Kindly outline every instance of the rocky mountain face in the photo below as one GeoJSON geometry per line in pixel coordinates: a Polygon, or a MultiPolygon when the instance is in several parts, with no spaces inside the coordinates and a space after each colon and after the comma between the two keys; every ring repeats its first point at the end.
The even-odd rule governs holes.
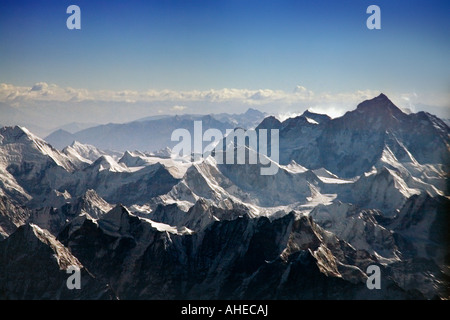
{"type": "MultiPolygon", "coordinates": [[[[238,298],[242,299],[315,298],[355,298],[365,296],[370,297],[364,282],[366,277],[363,271],[370,264],[378,263],[377,259],[366,252],[353,249],[350,245],[325,232],[309,218],[303,216],[296,218],[294,212],[272,221],[264,217],[252,219],[245,216],[231,220],[217,221],[202,231],[193,233],[159,224],[135,216],[119,205],[95,222],[85,217],[83,223],[70,224],[60,233],[59,240],[68,247],[93,274],[107,282],[119,296],[125,299],[218,299],[238,298]],[[294,288],[291,279],[297,279],[294,288]]],[[[406,291],[395,285],[394,281],[387,280],[386,286],[393,287],[372,298],[405,298],[422,297],[414,290],[406,291]]]]}
{"type": "Polygon", "coordinates": [[[342,177],[354,177],[370,170],[380,158],[385,147],[389,147],[397,158],[401,161],[412,157],[420,163],[443,164],[448,164],[448,152],[449,148],[448,127],[442,120],[425,112],[420,112],[416,114],[405,114],[388,99],[389,98],[382,94],[376,98],[360,103],[355,110],[348,112],[342,117],[331,120],[325,116],[317,115],[318,120],[308,121],[313,118],[310,112],[299,117],[287,120],[277,125],[275,121],[266,119],[260,124],[259,128],[280,128],[280,161],[284,165],[294,160],[299,164],[311,169],[324,168],[342,177]]]}
{"type": "MultiPolygon", "coordinates": [[[[450,129],[443,121],[427,113],[404,114],[384,94],[358,105],[356,109],[337,119],[307,111],[300,116],[280,122],[274,117],[266,117],[255,129],[279,129],[280,160],[275,175],[260,175],[262,163],[248,164],[249,157],[259,152],[245,145],[245,164],[220,164],[214,156],[208,156],[193,163],[173,158],[167,148],[155,153],[128,151],[121,154],[102,151],[100,147],[76,142],[60,151],[20,126],[0,128],[0,298],[7,299],[388,299],[449,299],[449,226],[448,160],[450,153],[450,129]],[[70,264],[81,269],[82,290],[68,290],[65,282],[69,276],[65,271],[70,264]],[[380,266],[381,289],[369,290],[366,285],[368,266],[380,266]]],[[[223,156],[240,147],[228,146],[214,152],[223,156]]],[[[183,118],[187,126],[193,126],[193,119],[183,118]]],[[[215,126],[219,118],[210,118],[209,125],[215,126]]],[[[249,111],[249,121],[259,115],[249,111]]],[[[168,138],[163,130],[158,141],[168,138]]]]}
{"type": "Polygon", "coordinates": [[[17,229],[10,237],[0,243],[0,299],[7,299],[103,299],[112,299],[116,297],[107,284],[100,282],[79,263],[78,259],[71,254],[69,250],[58,241],[48,231],[44,230],[33,224],[25,224],[17,229]],[[71,266],[80,268],[80,290],[75,289],[69,290],[67,286],[67,280],[68,276],[66,270],[71,266]]]}
{"type": "Polygon", "coordinates": [[[30,215],[29,211],[25,208],[21,207],[14,203],[7,197],[3,195],[0,198],[0,240],[4,239],[10,235],[20,226],[26,223],[30,215]]]}

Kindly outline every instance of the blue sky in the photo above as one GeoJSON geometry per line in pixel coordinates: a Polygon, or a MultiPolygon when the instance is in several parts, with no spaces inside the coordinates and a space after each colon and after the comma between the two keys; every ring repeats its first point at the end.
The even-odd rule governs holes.
{"type": "Polygon", "coordinates": [[[434,103],[430,97],[439,97],[437,104],[443,105],[450,89],[450,1],[350,0],[334,1],[312,0],[221,0],[95,1],[91,0],[47,1],[1,0],[0,8],[0,83],[30,87],[39,82],[89,90],[202,90],[232,88],[253,90],[267,89],[291,92],[298,84],[314,92],[326,92],[330,94],[368,90],[428,97],[426,103],[434,103]],[[66,25],[66,9],[71,3],[81,7],[81,30],[67,30],[66,25]],[[366,9],[371,3],[381,7],[381,30],[367,30],[366,25],[366,9]]]}
{"type": "Polygon", "coordinates": [[[81,1],[29,1],[1,1],[0,8],[0,71],[0,81],[22,85],[43,81],[67,86],[97,89],[131,89],[142,90],[146,88],[184,90],[231,87],[255,89],[262,88],[292,90],[298,83],[313,90],[339,91],[371,88],[396,87],[400,90],[442,90],[450,86],[450,32],[450,1],[285,1],[281,0],[155,1],[81,1]],[[368,16],[365,11],[369,4],[379,4],[382,15],[382,30],[367,30],[365,23],[368,16]],[[69,4],[76,4],[81,8],[82,30],[68,30],[65,25],[68,15],[64,12],[69,4]]]}

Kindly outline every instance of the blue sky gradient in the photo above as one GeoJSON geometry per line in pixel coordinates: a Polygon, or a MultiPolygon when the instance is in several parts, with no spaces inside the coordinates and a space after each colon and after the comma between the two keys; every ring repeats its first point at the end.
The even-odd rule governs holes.
{"type": "Polygon", "coordinates": [[[369,89],[423,92],[447,92],[450,85],[450,1],[357,1],[351,0],[337,1],[229,0],[207,1],[86,1],[82,0],[62,1],[4,1],[0,1],[0,82],[27,85],[42,81],[78,88],[118,90],[122,89],[143,90],[147,89],[198,90],[229,88],[242,88],[253,89],[266,88],[290,91],[299,84],[312,90],[334,92],[369,89]],[[66,8],[71,4],[77,4],[81,9],[82,30],[67,30],[66,25],[66,8]],[[372,3],[381,7],[382,30],[368,30],[366,26],[366,9],[372,3]]]}

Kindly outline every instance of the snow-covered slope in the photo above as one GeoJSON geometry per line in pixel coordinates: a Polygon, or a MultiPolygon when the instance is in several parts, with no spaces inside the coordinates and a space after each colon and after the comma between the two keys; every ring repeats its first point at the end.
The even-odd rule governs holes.
{"type": "Polygon", "coordinates": [[[57,150],[43,140],[34,135],[25,128],[23,127],[16,126],[14,127],[4,127],[0,129],[0,145],[2,149],[2,163],[10,164],[25,161],[31,164],[36,164],[40,165],[43,159],[50,160],[56,165],[63,168],[68,171],[73,171],[75,168],[70,158],[62,154],[57,150]]]}
{"type": "MultiPolygon", "coordinates": [[[[224,299],[323,298],[448,298],[448,160],[450,156],[450,129],[443,121],[427,113],[405,114],[383,95],[357,105],[356,109],[337,119],[307,111],[301,115],[281,122],[274,117],[266,117],[256,129],[280,129],[280,163],[270,161],[274,175],[261,175],[265,157],[248,146],[235,146],[232,142],[194,162],[173,158],[168,148],[154,154],[124,143],[131,138],[126,134],[152,132],[157,144],[170,138],[171,128],[179,124],[191,129],[195,120],[202,119],[205,123],[204,130],[210,127],[225,128],[224,123],[211,116],[162,117],[151,129],[146,121],[119,126],[104,126],[84,131],[83,135],[100,132],[94,139],[114,139],[127,150],[119,156],[76,141],[60,152],[22,127],[7,127],[0,129],[0,238],[0,249],[18,261],[30,251],[19,235],[25,232],[34,244],[33,236],[50,246],[57,257],[67,251],[121,298],[220,298],[224,299]],[[368,292],[365,282],[367,265],[376,264],[383,269],[382,291],[368,292]],[[216,159],[242,150],[244,163],[220,164],[216,159]],[[255,165],[248,162],[253,156],[258,160],[255,165]]],[[[46,269],[60,268],[48,261],[48,249],[39,248],[33,258],[43,255],[46,269]]],[[[6,297],[25,297],[24,287],[16,286],[6,297]]],[[[0,295],[7,282],[0,274],[0,295]]],[[[53,287],[48,289],[48,296],[58,296],[53,287]]],[[[46,288],[34,287],[35,294],[45,292],[46,288]]],[[[18,267],[5,261],[6,268],[18,267]]],[[[22,277],[20,268],[14,279],[22,277]]]]}
{"type": "Polygon", "coordinates": [[[317,203],[318,199],[327,202],[336,195],[321,195],[320,188],[323,184],[313,172],[290,168],[279,167],[278,172],[274,175],[263,176],[259,174],[261,165],[238,164],[230,165],[218,165],[215,159],[211,156],[198,163],[194,163],[186,172],[183,178],[167,193],[152,200],[150,207],[154,210],[157,205],[169,205],[176,204],[179,209],[186,213],[200,199],[204,199],[217,208],[239,210],[245,207],[252,216],[279,214],[283,212],[287,213],[293,208],[301,208],[306,211],[308,206],[312,209],[317,203]]]}
{"type": "MultiPolygon", "coordinates": [[[[449,139],[450,129],[443,121],[432,115],[422,112],[415,114],[405,114],[390,101],[383,93],[377,97],[360,103],[355,110],[347,112],[344,116],[315,124],[308,122],[306,117],[293,118],[272,126],[280,129],[280,162],[285,165],[294,159],[298,164],[311,169],[324,168],[342,177],[348,178],[358,176],[370,170],[372,166],[380,160],[385,146],[396,140],[398,144],[404,147],[406,152],[421,164],[439,164],[448,163],[450,146],[449,139]]],[[[399,152],[396,155],[400,162],[405,160],[400,156],[400,148],[397,148],[399,152]]],[[[269,127],[267,122],[263,122],[260,127],[269,127]]]]}
{"type": "Polygon", "coordinates": [[[55,198],[58,197],[58,200],[48,201],[48,206],[37,209],[31,211],[28,221],[38,226],[51,232],[52,234],[57,235],[67,223],[68,223],[79,216],[84,215],[97,219],[107,212],[111,210],[112,206],[104,200],[93,190],[87,190],[82,196],[76,197],[72,197],[68,192],[61,194],[56,191],[55,198]]]}
{"type": "Polygon", "coordinates": [[[319,205],[313,209],[310,215],[320,226],[336,235],[339,239],[343,239],[357,249],[364,250],[383,258],[398,260],[398,249],[395,243],[393,232],[379,224],[376,218],[382,214],[378,211],[374,210],[361,209],[354,205],[337,201],[329,205],[319,205]]]}
{"type": "Polygon", "coordinates": [[[43,195],[47,190],[52,189],[62,181],[69,179],[72,172],[77,169],[78,160],[70,157],[60,152],[44,141],[31,133],[26,128],[15,126],[17,127],[4,127],[0,129],[0,185],[5,193],[20,203],[24,203],[29,200],[35,195],[43,195]]]}
{"type": "Polygon", "coordinates": [[[22,204],[26,204],[33,208],[38,208],[48,205],[56,206],[57,203],[52,203],[52,199],[56,200],[55,194],[63,194],[67,192],[72,196],[77,197],[82,195],[89,189],[94,189],[101,196],[113,202],[122,202],[128,204],[140,203],[148,200],[154,196],[168,191],[178,181],[174,176],[178,177],[184,173],[186,166],[176,164],[170,159],[162,159],[154,157],[148,157],[141,167],[126,166],[123,162],[117,162],[112,156],[107,155],[95,148],[75,143],[61,152],[57,150],[22,127],[5,127],[0,130],[0,186],[3,193],[22,204]],[[92,162],[97,155],[101,156],[92,162]]]}
{"type": "Polygon", "coordinates": [[[100,150],[94,146],[86,144],[83,144],[75,140],[72,144],[64,148],[62,152],[72,159],[78,159],[80,162],[90,164],[95,161],[102,156],[111,156],[111,154],[107,152],[100,150]]]}

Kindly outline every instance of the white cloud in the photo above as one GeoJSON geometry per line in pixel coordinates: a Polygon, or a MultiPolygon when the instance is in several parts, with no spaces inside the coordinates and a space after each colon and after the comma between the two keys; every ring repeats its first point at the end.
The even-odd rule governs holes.
{"type": "Polygon", "coordinates": [[[176,105],[172,107],[171,110],[176,111],[182,111],[188,108],[186,106],[176,105]]]}
{"type": "MultiPolygon", "coordinates": [[[[23,111],[27,118],[27,122],[46,127],[55,127],[62,124],[75,121],[85,122],[87,118],[100,123],[130,121],[147,116],[159,114],[174,114],[184,112],[203,114],[224,112],[233,113],[241,113],[250,107],[272,114],[281,114],[282,119],[300,114],[307,109],[320,113],[325,113],[333,117],[341,116],[347,111],[355,109],[360,102],[377,96],[380,92],[376,90],[363,90],[333,93],[329,92],[315,92],[301,85],[297,86],[290,92],[281,90],[263,89],[254,90],[230,88],[203,90],[180,91],[170,90],[156,90],[152,89],[143,91],[129,90],[93,90],[60,86],[43,82],[39,82],[31,86],[17,86],[12,84],[0,83],[0,101],[23,111]]],[[[398,107],[408,108],[416,112],[424,108],[441,116],[448,113],[450,96],[425,95],[414,92],[404,92],[400,93],[384,92],[398,107]]]]}
{"type": "Polygon", "coordinates": [[[309,90],[302,86],[298,85],[297,85],[294,90],[294,95],[299,98],[308,99],[312,98],[314,95],[314,93],[310,90],[309,90]]]}
{"type": "MultiPolygon", "coordinates": [[[[0,84],[0,101],[62,101],[101,101],[108,102],[112,101],[117,102],[155,102],[159,101],[176,102],[190,101],[195,102],[234,102],[246,105],[251,105],[256,106],[274,102],[278,102],[282,105],[289,105],[297,103],[303,103],[314,104],[332,102],[357,102],[373,96],[374,92],[369,90],[338,94],[316,93],[301,86],[297,86],[292,92],[286,92],[281,90],[261,89],[256,90],[229,88],[204,90],[181,91],[167,90],[149,90],[145,91],[125,90],[116,91],[110,90],[90,90],[81,88],[77,89],[69,87],[65,88],[60,87],[54,84],[48,84],[44,82],[39,82],[30,87],[17,86],[4,83],[0,84]]],[[[185,104],[175,104],[175,106],[182,106],[185,104]]],[[[181,109],[173,109],[179,111],[181,109]]]]}
{"type": "Polygon", "coordinates": [[[32,86],[33,87],[29,90],[32,91],[43,91],[47,89],[48,88],[48,84],[44,82],[39,82],[32,86]]]}
{"type": "MultiPolygon", "coordinates": [[[[314,92],[302,86],[296,86],[292,92],[288,92],[280,90],[262,89],[253,90],[230,88],[203,90],[182,91],[168,90],[149,90],[145,91],[127,90],[116,91],[112,90],[91,90],[80,88],[62,88],[57,85],[40,82],[30,87],[18,86],[4,83],[0,83],[0,101],[9,102],[16,100],[29,101],[82,101],[127,102],[155,102],[159,101],[176,102],[190,101],[195,102],[236,102],[246,105],[263,105],[269,103],[278,102],[282,105],[293,105],[299,103],[305,103],[309,106],[328,104],[343,105],[354,108],[355,104],[378,95],[380,92],[376,90],[362,90],[351,92],[332,93],[324,92],[314,92]]],[[[387,94],[391,99],[408,104],[421,101],[422,103],[433,104],[428,101],[422,101],[423,96],[419,96],[414,93],[387,94]]],[[[448,105],[448,100],[440,98],[438,102],[448,105]]],[[[173,106],[185,106],[177,103],[173,106]]]]}

